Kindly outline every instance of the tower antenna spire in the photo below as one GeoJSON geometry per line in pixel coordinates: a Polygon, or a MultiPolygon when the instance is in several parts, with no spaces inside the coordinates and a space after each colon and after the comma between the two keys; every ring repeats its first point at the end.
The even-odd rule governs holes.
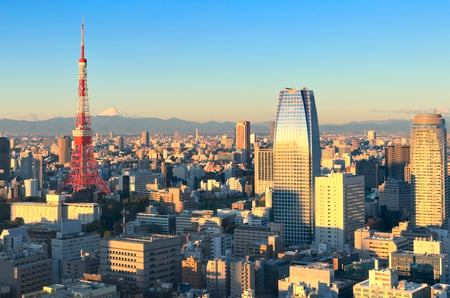
{"type": "Polygon", "coordinates": [[[82,18],[81,33],[81,58],[84,58],[84,17],[82,14],[82,18]]]}

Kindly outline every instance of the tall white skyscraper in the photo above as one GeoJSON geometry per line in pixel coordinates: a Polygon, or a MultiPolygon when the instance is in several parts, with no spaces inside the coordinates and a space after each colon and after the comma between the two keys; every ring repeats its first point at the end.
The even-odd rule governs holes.
{"type": "Polygon", "coordinates": [[[354,240],[354,231],[364,227],[365,223],[365,215],[364,211],[365,195],[364,176],[354,176],[350,174],[339,173],[335,173],[328,176],[322,177],[316,177],[315,183],[315,239],[318,244],[326,244],[329,251],[341,250],[352,247],[354,240]]]}
{"type": "Polygon", "coordinates": [[[449,213],[450,209],[448,192],[447,177],[447,134],[445,121],[440,114],[419,114],[412,120],[411,137],[411,179],[413,195],[413,222],[418,226],[442,226],[447,227],[449,213]]]}
{"type": "Polygon", "coordinates": [[[314,227],[314,178],[320,174],[320,145],[318,121],[313,92],[307,89],[296,90],[287,88],[280,92],[275,125],[275,137],[273,153],[274,162],[273,166],[274,176],[273,199],[273,210],[275,222],[283,223],[284,229],[284,237],[286,244],[304,244],[311,243],[313,239],[314,227]]]}

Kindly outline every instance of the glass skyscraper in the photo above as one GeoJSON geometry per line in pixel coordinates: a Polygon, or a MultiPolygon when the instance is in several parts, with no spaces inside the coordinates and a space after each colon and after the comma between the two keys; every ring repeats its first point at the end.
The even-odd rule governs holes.
{"type": "Polygon", "coordinates": [[[440,114],[419,114],[412,120],[411,137],[411,155],[410,159],[411,165],[411,179],[413,194],[413,222],[418,226],[442,226],[446,229],[450,209],[448,192],[447,177],[447,134],[445,121],[440,114]]]}
{"type": "Polygon", "coordinates": [[[280,92],[276,116],[273,161],[273,176],[274,180],[273,195],[273,204],[274,220],[284,224],[284,237],[286,244],[304,244],[311,243],[313,239],[314,219],[314,178],[320,174],[320,145],[318,121],[313,91],[307,89],[297,90],[288,88],[280,92]]]}

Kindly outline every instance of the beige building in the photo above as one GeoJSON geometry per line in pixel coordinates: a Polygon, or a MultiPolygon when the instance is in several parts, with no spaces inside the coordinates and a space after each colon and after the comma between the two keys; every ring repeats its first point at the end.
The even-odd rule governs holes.
{"type": "Polygon", "coordinates": [[[62,219],[63,213],[63,206],[65,198],[63,195],[53,194],[48,194],[46,197],[46,203],[24,202],[11,203],[11,221],[18,217],[23,218],[25,224],[29,223],[48,222],[52,223],[54,222],[58,222],[62,219]]]}
{"type": "Polygon", "coordinates": [[[261,148],[256,145],[254,151],[254,172],[255,194],[259,195],[265,192],[269,187],[273,187],[273,148],[261,148]]]}
{"type": "Polygon", "coordinates": [[[316,177],[315,184],[315,232],[316,234],[315,239],[318,244],[325,244],[330,251],[341,250],[352,247],[354,242],[354,231],[364,227],[365,222],[364,205],[365,198],[364,187],[364,176],[354,176],[350,174],[335,173],[325,177],[316,177]]]}
{"type": "MultiPolygon", "coordinates": [[[[234,248],[233,255],[237,257],[244,257],[249,254],[249,246],[256,244],[269,244],[269,237],[272,236],[282,235],[283,229],[281,224],[273,223],[267,227],[251,226],[246,224],[237,226],[234,231],[234,248]]],[[[273,250],[276,247],[272,247],[273,250]]]]}
{"type": "Polygon", "coordinates": [[[78,297],[83,298],[119,298],[120,296],[115,285],[111,285],[97,282],[82,280],[77,281],[64,284],[56,284],[44,286],[41,291],[36,292],[28,295],[24,295],[23,298],[34,298],[38,297],[43,298],[78,297]]]}
{"type": "Polygon", "coordinates": [[[369,279],[356,284],[353,288],[354,298],[365,298],[394,297],[427,298],[431,297],[431,292],[430,287],[426,284],[422,284],[407,282],[406,280],[398,281],[398,274],[396,270],[388,269],[378,269],[377,263],[375,269],[369,271],[369,279]]]}
{"type": "Polygon", "coordinates": [[[358,250],[362,259],[373,258],[388,259],[390,253],[398,250],[402,250],[408,248],[408,240],[403,237],[397,237],[390,233],[383,233],[374,231],[367,228],[363,228],[355,231],[355,249],[358,250]]]}
{"type": "Polygon", "coordinates": [[[175,286],[180,280],[181,270],[181,257],[180,253],[181,245],[181,237],[155,234],[154,235],[142,237],[104,238],[100,241],[100,273],[105,276],[112,278],[120,278],[133,289],[143,292],[154,286],[157,281],[171,283],[175,286]]]}
{"type": "Polygon", "coordinates": [[[230,268],[229,264],[226,260],[222,259],[215,259],[208,261],[206,269],[206,284],[207,290],[211,293],[211,297],[224,298],[229,297],[230,289],[230,268]]]}
{"type": "Polygon", "coordinates": [[[69,220],[80,220],[82,224],[87,224],[100,219],[101,215],[101,210],[100,206],[96,203],[64,203],[65,210],[65,214],[69,220]]]}
{"type": "Polygon", "coordinates": [[[413,198],[413,223],[417,226],[444,226],[447,230],[447,226],[450,209],[448,187],[447,182],[448,178],[447,157],[447,136],[445,120],[440,114],[419,114],[412,120],[411,137],[411,178],[413,198]]]}
{"type": "Polygon", "coordinates": [[[166,209],[167,213],[181,213],[184,207],[183,200],[183,194],[180,188],[169,188],[162,190],[154,190],[150,192],[150,199],[161,203],[164,208],[166,209]]]}
{"type": "Polygon", "coordinates": [[[308,265],[291,265],[289,268],[289,276],[278,281],[278,297],[348,297],[345,292],[349,293],[351,283],[343,281],[336,281],[333,268],[329,264],[319,263],[313,263],[308,265]]]}
{"type": "Polygon", "coordinates": [[[192,288],[199,289],[203,289],[202,274],[202,265],[200,259],[192,257],[188,257],[188,258],[182,261],[182,282],[190,284],[192,288]]]}
{"type": "Polygon", "coordinates": [[[251,292],[255,291],[255,280],[256,276],[255,267],[255,263],[249,261],[242,260],[238,261],[230,262],[230,296],[233,298],[240,298],[242,293],[250,291],[251,292]]]}
{"type": "Polygon", "coordinates": [[[72,141],[70,137],[68,136],[62,136],[58,138],[58,147],[59,159],[58,163],[61,165],[72,162],[71,161],[71,149],[72,141]]]}
{"type": "Polygon", "coordinates": [[[11,220],[20,217],[24,219],[24,223],[31,223],[48,222],[50,223],[59,222],[63,219],[80,220],[83,225],[100,219],[101,213],[101,207],[96,203],[64,203],[65,198],[64,195],[54,194],[47,194],[45,203],[27,202],[19,202],[11,204],[11,220]]]}

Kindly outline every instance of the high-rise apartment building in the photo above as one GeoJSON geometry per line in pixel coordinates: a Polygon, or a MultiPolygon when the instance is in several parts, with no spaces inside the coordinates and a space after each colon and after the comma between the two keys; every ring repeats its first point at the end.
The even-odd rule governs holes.
{"type": "Polygon", "coordinates": [[[206,269],[206,286],[212,297],[223,298],[229,297],[230,293],[230,267],[228,261],[224,259],[216,259],[208,261],[206,269]]]}
{"type": "Polygon", "coordinates": [[[411,137],[411,178],[413,197],[413,222],[418,226],[446,226],[450,210],[447,180],[447,134],[445,121],[440,114],[419,114],[412,120],[411,137]]]}
{"type": "Polygon", "coordinates": [[[332,251],[337,250],[342,250],[353,246],[355,229],[364,228],[365,222],[364,205],[365,199],[364,180],[364,176],[354,176],[350,174],[335,173],[325,177],[316,177],[315,192],[315,240],[320,244],[326,244],[328,249],[332,251]]]}
{"type": "Polygon", "coordinates": [[[245,292],[253,292],[256,290],[255,287],[256,271],[255,273],[255,263],[253,262],[242,260],[237,261],[230,262],[230,296],[234,298],[241,297],[241,294],[245,292]]]}
{"type": "Polygon", "coordinates": [[[9,178],[10,174],[11,163],[10,148],[10,143],[7,137],[0,137],[0,180],[5,180],[9,178]]]}
{"type": "Polygon", "coordinates": [[[410,161],[410,146],[401,144],[401,142],[397,142],[393,145],[385,147],[385,162],[386,176],[387,180],[390,179],[401,180],[405,180],[405,167],[410,161]]]}
{"type": "Polygon", "coordinates": [[[149,132],[147,131],[143,131],[141,135],[141,145],[145,146],[149,146],[150,141],[149,140],[149,132]]]}
{"type": "Polygon", "coordinates": [[[238,151],[242,151],[244,156],[244,163],[248,163],[250,160],[250,152],[251,148],[250,141],[250,122],[248,121],[241,121],[236,124],[236,148],[238,151]]]}
{"type": "Polygon", "coordinates": [[[193,257],[188,257],[188,258],[182,261],[182,282],[190,284],[192,288],[199,289],[203,289],[202,274],[202,264],[200,259],[193,257]]]}
{"type": "Polygon", "coordinates": [[[261,148],[256,145],[255,148],[254,164],[255,186],[255,193],[260,194],[264,193],[269,187],[273,187],[273,148],[261,148]]]}
{"type": "Polygon", "coordinates": [[[59,164],[63,165],[67,163],[70,163],[71,159],[71,145],[72,141],[70,137],[68,136],[62,136],[58,138],[58,142],[59,160],[59,164]]]}
{"type": "Polygon", "coordinates": [[[273,169],[274,173],[273,206],[274,220],[284,224],[284,237],[287,244],[302,244],[309,243],[313,240],[314,224],[314,178],[320,174],[320,149],[319,128],[313,91],[307,89],[297,90],[288,88],[280,92],[276,116],[273,169]]]}

